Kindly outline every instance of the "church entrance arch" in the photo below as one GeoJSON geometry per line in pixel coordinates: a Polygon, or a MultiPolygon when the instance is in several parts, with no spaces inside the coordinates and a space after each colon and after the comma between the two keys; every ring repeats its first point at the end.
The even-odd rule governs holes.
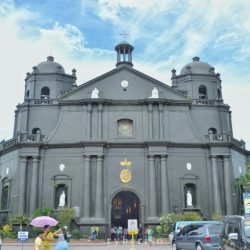
{"type": "Polygon", "coordinates": [[[130,191],[121,191],[114,196],[111,203],[111,226],[118,226],[127,227],[127,223],[128,219],[137,219],[139,226],[139,219],[140,201],[137,195],[134,193],[130,191]]]}

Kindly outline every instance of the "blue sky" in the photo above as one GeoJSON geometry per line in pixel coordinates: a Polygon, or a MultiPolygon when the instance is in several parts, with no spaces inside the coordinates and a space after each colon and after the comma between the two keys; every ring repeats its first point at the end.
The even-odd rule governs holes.
{"type": "Polygon", "coordinates": [[[0,92],[1,103],[0,114],[0,140],[12,138],[15,106],[23,101],[24,91],[24,79],[27,71],[31,71],[32,67],[45,60],[48,55],[53,55],[56,61],[63,65],[67,73],[71,73],[72,67],[77,69],[78,85],[92,78],[102,74],[114,68],[116,62],[115,45],[123,39],[119,34],[124,31],[130,35],[126,38],[135,48],[133,56],[134,68],[155,78],[171,86],[171,69],[175,68],[178,74],[185,64],[189,63],[194,56],[199,56],[204,61],[214,66],[216,72],[221,73],[223,97],[225,102],[231,106],[233,120],[234,138],[246,140],[248,149],[250,149],[250,134],[249,130],[250,118],[250,14],[250,2],[243,0],[146,0],[50,0],[0,0],[0,47],[1,63],[0,72],[4,91],[0,92]]]}

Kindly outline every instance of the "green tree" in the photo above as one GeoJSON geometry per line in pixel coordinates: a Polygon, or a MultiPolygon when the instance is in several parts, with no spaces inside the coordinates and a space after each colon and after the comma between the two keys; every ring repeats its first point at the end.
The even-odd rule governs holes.
{"type": "Polygon", "coordinates": [[[35,218],[41,216],[51,216],[53,214],[54,210],[51,208],[39,208],[35,210],[32,214],[32,218],[35,218]]]}
{"type": "Polygon", "coordinates": [[[182,213],[184,214],[177,214],[176,217],[176,221],[197,221],[202,220],[202,216],[198,213],[197,212],[187,211],[187,212],[182,213]]]}
{"type": "Polygon", "coordinates": [[[29,225],[29,221],[26,215],[24,213],[23,215],[19,215],[21,216],[17,215],[13,216],[10,220],[11,225],[16,224],[18,224],[21,232],[23,228],[23,225],[29,225]]]}
{"type": "Polygon", "coordinates": [[[161,217],[160,218],[160,224],[162,228],[162,235],[165,235],[163,236],[168,237],[169,234],[172,230],[173,226],[176,221],[176,215],[175,213],[172,213],[165,215],[161,217]]]}
{"type": "Polygon", "coordinates": [[[246,192],[250,192],[250,163],[248,163],[246,167],[247,171],[246,171],[245,175],[241,175],[240,177],[235,178],[233,182],[233,186],[234,190],[240,192],[238,193],[246,192]]]}
{"type": "Polygon", "coordinates": [[[63,208],[58,211],[57,218],[60,223],[61,226],[69,226],[71,222],[71,221],[75,216],[75,210],[72,208],[63,208]]]}

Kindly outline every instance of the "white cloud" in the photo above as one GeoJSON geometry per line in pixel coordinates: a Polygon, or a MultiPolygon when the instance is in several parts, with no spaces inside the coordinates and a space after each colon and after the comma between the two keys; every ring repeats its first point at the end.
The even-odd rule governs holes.
{"type": "Polygon", "coordinates": [[[32,66],[37,64],[42,61],[45,61],[48,55],[53,55],[56,61],[62,64],[66,69],[66,73],[71,73],[71,69],[79,67],[77,74],[80,83],[90,79],[109,70],[111,67],[110,52],[105,50],[97,49],[92,50],[85,47],[85,40],[83,35],[77,28],[72,25],[61,25],[57,22],[50,28],[45,29],[38,26],[32,25],[32,21],[38,16],[24,9],[15,9],[12,2],[9,1],[0,6],[0,13],[6,13],[9,11],[8,15],[2,15],[0,19],[0,33],[4,34],[1,38],[0,48],[1,50],[1,59],[0,63],[1,71],[2,87],[4,84],[4,91],[0,92],[1,105],[0,106],[0,117],[1,123],[5,125],[0,127],[0,140],[11,138],[14,124],[14,114],[15,106],[23,101],[24,93],[24,83],[25,73],[31,70],[32,66]],[[32,29],[36,35],[31,37],[24,37],[25,29],[32,29]],[[20,24],[25,20],[30,20],[30,24],[21,27],[20,24]],[[73,58],[78,54],[78,59],[73,58]],[[107,57],[106,61],[102,59],[107,57]]]}

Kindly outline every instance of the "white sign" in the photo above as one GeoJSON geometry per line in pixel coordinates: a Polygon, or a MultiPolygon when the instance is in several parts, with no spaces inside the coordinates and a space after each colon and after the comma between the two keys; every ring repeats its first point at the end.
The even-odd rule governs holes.
{"type": "Polygon", "coordinates": [[[18,240],[23,241],[28,240],[28,232],[26,231],[18,231],[18,240]]]}
{"type": "Polygon", "coordinates": [[[129,219],[128,222],[128,230],[138,230],[138,228],[137,219],[129,219]]]}

